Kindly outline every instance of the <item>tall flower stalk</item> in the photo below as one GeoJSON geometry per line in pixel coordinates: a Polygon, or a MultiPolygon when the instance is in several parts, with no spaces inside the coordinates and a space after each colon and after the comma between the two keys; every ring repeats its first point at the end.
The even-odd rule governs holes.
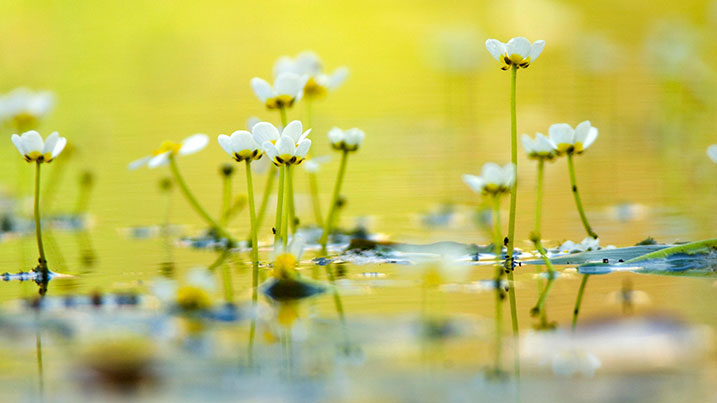
{"type": "MultiPolygon", "coordinates": [[[[550,139],[556,145],[558,155],[566,155],[567,157],[571,188],[579,215],[584,228],[589,237],[598,240],[598,235],[594,232],[587,219],[579,193],[574,167],[573,156],[582,154],[598,138],[598,132],[597,128],[591,126],[590,120],[579,123],[574,130],[570,125],[562,123],[550,126],[550,139]]],[[[590,274],[583,274],[579,288],[573,313],[572,325],[572,329],[575,330],[584,292],[590,274]]]]}
{"type": "MultiPolygon", "coordinates": [[[[523,134],[521,138],[522,144],[530,159],[537,160],[536,202],[535,219],[535,228],[530,237],[536,249],[543,260],[547,270],[548,278],[544,288],[542,286],[542,280],[538,278],[538,289],[539,297],[537,302],[531,311],[531,315],[540,317],[540,324],[541,328],[549,328],[545,306],[545,301],[555,278],[555,270],[542,244],[541,229],[542,204],[543,192],[544,172],[545,162],[554,160],[557,154],[557,148],[553,142],[541,133],[537,133],[535,139],[530,138],[527,134],[523,134]]],[[[537,273],[540,274],[540,268],[537,273]]]]}
{"type": "MultiPolygon", "coordinates": [[[[11,140],[26,161],[35,164],[34,197],[34,215],[36,238],[39,256],[38,261],[38,265],[34,270],[41,276],[39,283],[46,285],[49,278],[49,269],[43,243],[40,204],[41,167],[43,163],[50,163],[63,151],[66,145],[67,141],[56,132],[51,133],[44,141],[39,133],[35,131],[28,131],[21,135],[13,134],[11,140]]],[[[39,291],[43,295],[47,288],[43,286],[39,291]]]]}
{"type": "Polygon", "coordinates": [[[328,133],[329,141],[334,149],[341,152],[341,157],[340,164],[333,190],[329,212],[327,218],[324,222],[324,226],[321,237],[319,242],[322,248],[322,255],[327,255],[327,245],[329,237],[332,232],[342,185],[345,174],[349,153],[357,151],[362,143],[366,133],[359,129],[354,128],[344,131],[334,126],[328,133]]]}

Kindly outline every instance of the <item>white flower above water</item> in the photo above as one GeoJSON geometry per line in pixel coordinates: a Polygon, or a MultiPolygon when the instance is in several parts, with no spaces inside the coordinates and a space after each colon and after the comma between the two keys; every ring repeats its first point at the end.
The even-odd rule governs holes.
{"type": "Polygon", "coordinates": [[[710,145],[707,149],[707,154],[710,159],[714,162],[717,163],[717,144],[712,144],[714,145],[710,145]]]}
{"type": "Polygon", "coordinates": [[[347,78],[349,73],[347,67],[340,67],[336,69],[330,74],[323,73],[323,64],[317,55],[310,51],[306,51],[299,54],[295,59],[287,56],[281,57],[276,63],[274,67],[274,76],[277,77],[281,74],[286,73],[293,73],[306,78],[303,90],[305,98],[320,98],[326,95],[327,91],[331,91],[339,87],[347,78]]]}
{"type": "Polygon", "coordinates": [[[496,195],[503,193],[509,193],[515,181],[515,167],[511,162],[501,167],[500,165],[490,162],[483,164],[481,176],[466,174],[462,176],[464,182],[476,193],[480,193],[496,195]]]}
{"type": "Polygon", "coordinates": [[[365,136],[364,132],[358,128],[354,128],[344,131],[337,127],[333,127],[327,134],[333,148],[337,150],[350,151],[356,151],[362,143],[365,136]]]}
{"type": "Polygon", "coordinates": [[[307,159],[303,165],[305,171],[312,173],[316,173],[320,170],[320,166],[330,161],[330,156],[324,155],[325,156],[314,157],[307,159]]]}
{"type": "Polygon", "coordinates": [[[552,124],[549,129],[550,140],[554,143],[557,148],[558,155],[567,154],[580,154],[590,147],[593,142],[598,138],[598,129],[591,126],[590,121],[583,121],[574,129],[569,125],[565,123],[552,124]]]}
{"type": "Polygon", "coordinates": [[[580,375],[590,378],[594,376],[596,371],[603,365],[600,360],[596,355],[589,351],[576,348],[565,348],[555,354],[552,360],[552,369],[554,374],[559,376],[570,377],[580,375]]]}
{"type": "Polygon", "coordinates": [[[29,162],[35,161],[48,163],[55,159],[65,148],[67,141],[65,137],[60,137],[57,131],[51,133],[44,142],[41,136],[37,131],[32,130],[24,133],[21,135],[13,134],[11,140],[25,160],[29,162]]]}
{"type": "Polygon", "coordinates": [[[521,135],[521,140],[524,150],[528,153],[529,158],[536,159],[552,159],[556,156],[557,148],[555,144],[548,138],[541,133],[537,133],[535,139],[526,134],[521,135]]]}
{"type": "Polygon", "coordinates": [[[301,76],[296,73],[280,73],[275,79],[273,87],[266,81],[257,77],[251,79],[251,86],[258,99],[265,103],[267,109],[274,109],[289,108],[303,96],[303,90],[308,78],[307,76],[301,76]]]}
{"type": "Polygon", "coordinates": [[[186,155],[193,154],[200,151],[205,148],[209,141],[208,135],[203,134],[196,134],[186,138],[180,143],[169,141],[165,141],[161,144],[159,149],[155,150],[152,155],[144,157],[130,163],[128,167],[131,171],[146,165],[150,168],[154,168],[165,165],[169,163],[170,156],[179,155],[186,155]]]}
{"type": "Polygon", "coordinates": [[[591,251],[595,251],[601,249],[599,243],[599,239],[591,237],[586,237],[582,242],[578,243],[569,240],[564,242],[557,248],[560,253],[573,253],[591,251]]]}
{"type": "Polygon", "coordinates": [[[532,62],[536,60],[543,50],[545,46],[545,41],[539,40],[531,44],[529,40],[523,37],[515,37],[504,43],[495,39],[488,39],[486,42],[486,47],[492,56],[502,64],[502,69],[507,70],[514,65],[521,68],[527,68],[532,62]]]}
{"type": "Polygon", "coordinates": [[[262,145],[264,151],[274,164],[278,165],[289,164],[299,164],[305,159],[311,144],[311,140],[307,138],[311,130],[310,128],[304,132],[301,122],[296,120],[289,123],[281,132],[273,125],[267,122],[261,122],[255,125],[253,129],[253,135],[256,142],[262,145]]]}
{"type": "Polygon", "coordinates": [[[16,127],[22,127],[35,122],[35,121],[44,117],[49,113],[54,105],[54,94],[48,91],[33,91],[26,88],[17,88],[9,93],[0,97],[0,121],[10,121],[16,127]]]}
{"type": "Polygon", "coordinates": [[[238,162],[241,162],[247,160],[256,160],[262,157],[262,150],[260,145],[255,140],[253,135],[247,131],[243,130],[235,131],[231,136],[223,135],[224,134],[218,136],[218,142],[223,149],[238,162]]]}

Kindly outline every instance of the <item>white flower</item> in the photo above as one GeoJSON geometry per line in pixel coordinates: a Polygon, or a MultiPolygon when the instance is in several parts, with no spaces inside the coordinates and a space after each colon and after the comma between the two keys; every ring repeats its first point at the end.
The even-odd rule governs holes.
{"type": "Polygon", "coordinates": [[[588,351],[577,348],[570,348],[570,347],[558,352],[553,358],[552,363],[552,367],[554,374],[568,377],[580,374],[586,377],[592,377],[602,364],[598,357],[588,351]]]}
{"type": "Polygon", "coordinates": [[[714,162],[717,163],[717,144],[712,144],[714,145],[710,145],[707,149],[707,154],[710,159],[714,162]]]}
{"type": "Polygon", "coordinates": [[[599,239],[591,237],[586,237],[582,242],[578,243],[569,240],[564,242],[558,247],[558,251],[561,252],[573,253],[578,252],[595,251],[601,249],[599,243],[599,239]]]}
{"type": "Polygon", "coordinates": [[[345,81],[348,76],[348,69],[345,67],[339,67],[330,74],[323,73],[323,66],[320,60],[316,54],[310,51],[301,52],[294,60],[290,57],[286,56],[281,57],[276,63],[274,67],[274,76],[277,77],[281,74],[286,73],[293,73],[306,78],[303,90],[305,98],[320,98],[326,95],[327,91],[333,90],[339,87],[345,81]]]}
{"type": "Polygon", "coordinates": [[[528,134],[522,134],[521,139],[522,145],[530,158],[537,159],[553,159],[556,155],[557,147],[553,142],[541,133],[537,133],[535,139],[532,139],[528,134]]]}
{"type": "Polygon", "coordinates": [[[464,182],[473,190],[478,193],[483,193],[497,195],[503,193],[508,193],[513,185],[515,180],[515,167],[511,162],[502,167],[494,163],[490,162],[484,164],[480,176],[465,174],[462,176],[464,182]]]}
{"type": "Polygon", "coordinates": [[[208,135],[202,134],[196,134],[186,138],[180,143],[169,141],[165,141],[161,144],[159,149],[155,150],[152,155],[144,157],[130,163],[128,167],[131,171],[146,165],[150,168],[154,168],[168,164],[171,156],[178,155],[186,155],[193,154],[205,148],[209,141],[208,135]]]}
{"type": "Polygon", "coordinates": [[[50,134],[44,142],[38,131],[31,130],[20,135],[13,134],[11,140],[25,160],[29,162],[33,161],[44,162],[48,163],[55,159],[63,150],[67,143],[66,138],[60,137],[57,131],[50,134]]]}
{"type": "Polygon", "coordinates": [[[549,131],[550,140],[554,143],[557,148],[558,155],[566,154],[580,154],[586,150],[595,141],[598,136],[598,129],[591,126],[590,120],[582,122],[574,129],[569,125],[564,123],[554,124],[550,126],[549,131]]]}
{"type": "Polygon", "coordinates": [[[31,125],[48,114],[54,105],[54,95],[48,91],[42,91],[34,92],[26,88],[18,88],[0,98],[0,121],[10,120],[14,127],[22,128],[31,125]]]}
{"type": "Polygon", "coordinates": [[[363,141],[365,134],[361,129],[354,128],[344,131],[337,127],[333,127],[328,133],[329,139],[333,148],[338,150],[351,151],[356,151],[363,141]]]}
{"type": "Polygon", "coordinates": [[[247,160],[256,160],[262,157],[262,151],[260,145],[255,140],[252,134],[244,130],[236,131],[230,136],[224,135],[223,134],[218,136],[218,142],[223,149],[238,162],[241,162],[247,160]]]}
{"type": "Polygon", "coordinates": [[[513,65],[519,67],[526,68],[534,61],[538,58],[545,46],[545,41],[541,40],[536,41],[531,45],[530,41],[522,36],[510,39],[507,43],[503,43],[495,39],[488,39],[486,42],[486,47],[492,56],[497,60],[502,63],[502,70],[508,70],[513,65]]]}
{"type": "Polygon", "coordinates": [[[261,121],[258,117],[254,116],[252,116],[247,119],[247,130],[252,131],[254,126],[255,125],[261,121]]]}
{"type": "Polygon", "coordinates": [[[308,77],[288,72],[279,74],[275,79],[273,88],[267,81],[257,77],[251,79],[251,85],[256,96],[270,109],[290,108],[296,101],[300,100],[303,94],[303,89],[308,77]]]}
{"type": "Polygon", "coordinates": [[[255,125],[253,129],[254,138],[257,143],[261,144],[264,151],[274,164],[278,165],[287,164],[299,164],[305,159],[311,144],[311,140],[307,138],[311,130],[311,128],[302,133],[303,128],[301,122],[296,120],[289,123],[280,134],[276,127],[267,122],[261,122],[255,125]]]}
{"type": "Polygon", "coordinates": [[[330,156],[324,155],[325,156],[314,157],[306,160],[305,164],[303,166],[306,171],[312,173],[317,173],[322,165],[330,160],[330,156]]]}

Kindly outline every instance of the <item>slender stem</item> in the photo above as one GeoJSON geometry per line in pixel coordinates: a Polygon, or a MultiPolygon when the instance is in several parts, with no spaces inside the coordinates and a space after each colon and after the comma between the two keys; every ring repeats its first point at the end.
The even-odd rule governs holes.
{"type": "Polygon", "coordinates": [[[282,229],[282,238],[283,250],[287,251],[288,240],[290,223],[289,224],[289,219],[291,215],[291,208],[292,188],[290,179],[291,177],[291,165],[287,164],[284,169],[285,169],[285,175],[284,179],[286,188],[286,193],[284,196],[284,207],[282,229]]]}
{"type": "Polygon", "coordinates": [[[588,274],[583,274],[583,276],[579,288],[575,306],[573,313],[572,326],[572,330],[575,331],[577,323],[578,317],[579,312],[583,296],[584,290],[586,286],[587,281],[590,275],[588,274]]]}
{"type": "Polygon", "coordinates": [[[235,239],[221,226],[213,219],[199,203],[195,196],[191,192],[183,178],[179,172],[176,162],[173,155],[170,155],[169,160],[170,169],[176,181],[183,193],[186,199],[199,215],[220,235],[226,238],[231,243],[235,243],[235,239]]]}
{"type": "Polygon", "coordinates": [[[341,188],[346,169],[348,155],[348,151],[343,150],[340,165],[335,184],[332,196],[332,201],[330,207],[329,214],[326,221],[324,223],[324,229],[320,241],[322,248],[322,254],[327,255],[327,244],[328,238],[332,229],[333,220],[336,213],[337,206],[341,188]]]}
{"type": "MultiPolygon", "coordinates": [[[[532,239],[535,247],[541,255],[548,272],[548,279],[545,286],[541,291],[539,286],[539,297],[537,303],[531,311],[532,316],[539,315],[542,326],[547,326],[547,313],[544,306],[547,296],[553,284],[555,277],[555,273],[554,268],[550,260],[547,256],[541,240],[541,228],[542,200],[544,177],[544,165],[545,161],[541,157],[538,162],[536,197],[536,216],[535,229],[532,235],[532,239]]],[[[541,281],[539,278],[539,284],[541,281]]]]}
{"type": "Polygon", "coordinates": [[[288,183],[287,192],[288,190],[288,198],[287,203],[289,207],[287,214],[288,214],[289,226],[286,230],[290,230],[292,234],[296,233],[296,229],[297,225],[296,222],[295,203],[293,183],[294,171],[291,167],[287,171],[287,177],[286,179],[288,183]]]}
{"type": "Polygon", "coordinates": [[[42,236],[42,230],[40,212],[40,188],[41,166],[42,161],[37,160],[36,165],[34,199],[34,214],[36,230],[36,237],[39,254],[39,266],[43,273],[47,273],[48,269],[44,248],[42,236]]]}
{"type": "Polygon", "coordinates": [[[38,372],[38,380],[39,392],[41,397],[41,401],[44,400],[44,376],[43,361],[42,342],[41,338],[40,329],[36,330],[36,357],[38,372]]]}
{"type": "Polygon", "coordinates": [[[582,223],[588,235],[594,239],[598,239],[598,235],[593,231],[589,223],[586,215],[583,208],[577,185],[573,159],[573,155],[568,153],[567,158],[572,192],[575,200],[576,206],[578,210],[582,223]]]}
{"type": "Polygon", "coordinates": [[[517,310],[513,275],[514,265],[515,223],[517,196],[518,179],[517,174],[518,161],[517,156],[517,123],[516,100],[516,90],[517,66],[513,65],[511,71],[511,161],[515,170],[515,179],[511,191],[511,197],[509,223],[508,233],[507,256],[505,266],[509,283],[509,295],[512,327],[514,339],[514,352],[515,370],[516,378],[519,378],[520,369],[518,343],[519,333],[517,314],[517,310]]]}
{"type": "Polygon", "coordinates": [[[225,302],[229,304],[233,302],[233,285],[231,272],[231,268],[229,264],[223,264],[222,267],[223,284],[224,288],[224,294],[225,302]]]}
{"type": "Polygon", "coordinates": [[[544,167],[545,161],[542,157],[538,161],[537,179],[536,192],[536,201],[535,224],[534,236],[539,239],[541,238],[541,227],[542,205],[542,196],[544,173],[544,167]]]}
{"type": "Polygon", "coordinates": [[[225,227],[228,221],[231,209],[232,189],[232,179],[231,174],[227,175],[224,175],[223,192],[223,198],[221,215],[220,224],[225,227]]]}
{"type": "Polygon", "coordinates": [[[256,220],[256,228],[258,232],[262,225],[266,210],[268,205],[268,201],[273,189],[273,185],[276,175],[277,167],[274,165],[272,163],[267,174],[267,178],[262,199],[261,204],[259,208],[256,220]]]}
{"type": "Polygon", "coordinates": [[[502,309],[504,297],[502,286],[502,281],[504,270],[500,263],[502,258],[502,236],[499,212],[500,208],[500,200],[498,196],[494,196],[493,202],[494,243],[496,259],[495,288],[496,293],[495,308],[495,339],[496,346],[495,351],[495,372],[499,374],[501,370],[502,350],[502,309]]]}
{"type": "Polygon", "coordinates": [[[246,167],[247,185],[250,220],[251,225],[252,259],[253,268],[252,275],[252,303],[255,307],[257,300],[258,276],[258,241],[256,223],[256,219],[252,173],[250,160],[246,160],[246,167]]]}
{"type": "Polygon", "coordinates": [[[315,172],[309,172],[309,183],[313,206],[314,213],[317,226],[323,227],[323,218],[321,213],[321,209],[318,188],[317,180],[315,172]]]}
{"type": "Polygon", "coordinates": [[[274,247],[277,247],[281,239],[282,231],[281,233],[282,226],[284,195],[285,169],[286,165],[281,165],[279,168],[279,179],[277,201],[277,208],[275,222],[274,243],[274,247]]]}
{"type": "Polygon", "coordinates": [[[286,108],[282,107],[279,108],[282,126],[285,127],[286,127],[288,122],[286,108]]]}

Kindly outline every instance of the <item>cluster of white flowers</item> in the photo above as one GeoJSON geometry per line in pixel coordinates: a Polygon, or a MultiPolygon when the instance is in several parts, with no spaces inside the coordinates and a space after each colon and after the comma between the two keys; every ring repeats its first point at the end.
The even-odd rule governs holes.
{"type": "Polygon", "coordinates": [[[537,159],[552,159],[557,156],[565,154],[582,154],[598,138],[598,129],[591,126],[590,121],[581,122],[574,130],[569,124],[563,123],[552,124],[549,129],[549,138],[545,136],[541,133],[537,133],[534,139],[524,133],[521,138],[523,147],[530,158],[537,159]]]}

